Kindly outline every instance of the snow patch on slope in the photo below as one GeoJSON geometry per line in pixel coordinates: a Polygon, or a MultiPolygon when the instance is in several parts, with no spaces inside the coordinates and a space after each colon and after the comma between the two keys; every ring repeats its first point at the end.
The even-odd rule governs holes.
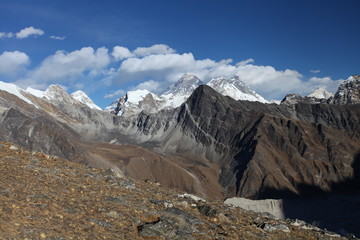
{"type": "Polygon", "coordinates": [[[25,91],[28,93],[29,93],[39,98],[44,98],[45,94],[44,96],[44,91],[39,90],[31,88],[32,87],[28,87],[25,91]]]}
{"type": "Polygon", "coordinates": [[[15,84],[7,83],[0,81],[0,90],[2,90],[14,95],[18,97],[24,101],[28,103],[33,105],[33,103],[31,101],[21,94],[22,90],[23,92],[24,90],[16,86],[15,84]]]}

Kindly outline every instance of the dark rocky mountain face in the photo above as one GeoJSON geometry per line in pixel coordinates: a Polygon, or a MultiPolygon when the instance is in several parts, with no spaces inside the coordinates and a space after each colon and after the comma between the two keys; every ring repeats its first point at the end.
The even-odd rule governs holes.
{"type": "Polygon", "coordinates": [[[289,94],[285,96],[285,97],[281,102],[281,104],[292,105],[294,105],[298,103],[305,103],[312,104],[327,103],[327,99],[321,99],[314,97],[307,97],[309,96],[302,97],[301,95],[297,94],[289,94]]]}
{"type": "Polygon", "coordinates": [[[59,122],[54,118],[45,112],[34,107],[24,102],[13,95],[0,90],[0,139],[4,141],[9,141],[43,152],[47,154],[51,154],[66,158],[75,160],[79,158],[80,153],[77,148],[74,139],[78,139],[80,136],[68,126],[59,122]]]}
{"type": "MultiPolygon", "coordinates": [[[[338,106],[323,104],[313,104],[299,103],[291,106],[238,101],[223,96],[206,86],[200,86],[178,111],[175,127],[168,133],[162,129],[158,119],[150,115],[146,117],[147,121],[139,121],[137,127],[141,131],[145,128],[144,134],[153,134],[160,130],[169,136],[161,141],[162,152],[188,152],[204,155],[209,161],[214,162],[220,167],[219,181],[224,188],[226,196],[240,196],[250,198],[272,198],[303,196],[312,196],[321,192],[330,192],[337,191],[342,183],[348,181],[354,177],[354,158],[360,149],[359,123],[360,119],[360,105],[348,105],[338,106]],[[177,141],[177,146],[171,137],[175,128],[177,131],[176,136],[181,135],[181,141],[177,141]]],[[[346,189],[353,192],[359,189],[346,189]]]]}
{"type": "Polygon", "coordinates": [[[333,98],[329,99],[329,103],[336,104],[355,104],[360,103],[360,75],[355,75],[351,76],[339,86],[338,90],[335,94],[333,98]]]}

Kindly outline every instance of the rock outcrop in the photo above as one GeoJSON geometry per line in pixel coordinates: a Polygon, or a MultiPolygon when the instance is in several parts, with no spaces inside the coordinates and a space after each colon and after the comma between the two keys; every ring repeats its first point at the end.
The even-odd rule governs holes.
{"type": "Polygon", "coordinates": [[[329,99],[329,103],[334,104],[356,104],[360,103],[360,75],[355,75],[351,76],[339,86],[338,90],[335,94],[334,97],[329,99]]]}
{"type": "Polygon", "coordinates": [[[319,98],[311,96],[307,96],[303,97],[301,95],[297,94],[289,94],[284,97],[280,104],[290,105],[294,105],[299,103],[316,104],[322,103],[326,103],[327,99],[323,98],[319,98]]]}

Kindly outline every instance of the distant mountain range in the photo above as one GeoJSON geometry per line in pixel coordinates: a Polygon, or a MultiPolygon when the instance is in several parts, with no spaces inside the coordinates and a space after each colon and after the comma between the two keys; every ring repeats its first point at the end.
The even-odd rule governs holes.
{"type": "MultiPolygon", "coordinates": [[[[64,129],[53,136],[59,136],[52,140],[50,145],[39,142],[40,150],[69,158],[69,153],[65,151],[66,147],[55,144],[63,134],[70,130],[63,140],[70,141],[69,135],[77,136],[86,141],[121,143],[130,143],[145,146],[167,152],[191,152],[195,155],[206,152],[205,156],[215,162],[219,159],[234,159],[234,153],[250,143],[244,139],[248,127],[256,123],[247,121],[252,121],[267,113],[282,119],[292,118],[303,121],[312,122],[337,129],[346,129],[352,126],[351,136],[357,137],[359,124],[342,125],[348,121],[358,119],[357,113],[351,118],[337,119],[340,111],[349,111],[346,116],[358,108],[359,98],[359,88],[360,77],[356,74],[340,85],[339,89],[336,94],[327,99],[328,95],[323,90],[319,90],[309,97],[302,97],[294,94],[286,96],[279,107],[273,104],[262,104],[267,101],[250,89],[236,77],[230,79],[220,78],[213,78],[206,87],[194,74],[187,74],[167,89],[159,96],[146,90],[130,91],[116,102],[116,107],[112,110],[121,117],[101,111],[84,93],[79,91],[69,95],[60,87],[52,84],[45,92],[29,88],[24,90],[12,84],[1,82],[0,88],[5,94],[1,102],[2,106],[3,118],[8,117],[10,112],[17,112],[19,124],[16,128],[3,126],[3,139],[17,141],[21,144],[32,147],[37,146],[29,136],[34,132],[33,127],[40,129],[50,124],[44,136],[60,129],[64,129]],[[324,113],[319,110],[313,110],[302,117],[299,107],[305,104],[310,108],[319,103],[326,104],[318,108],[330,109],[333,113],[327,117],[318,115],[324,113]],[[43,116],[43,123],[35,123],[21,127],[24,122],[20,120],[26,115],[27,109],[31,109],[27,118],[31,122],[40,119],[32,116],[43,116]],[[221,128],[226,126],[228,132],[237,133],[240,140],[230,134],[223,135],[219,132],[221,128]],[[27,129],[21,141],[19,138],[21,129],[27,129]],[[184,139],[184,136],[194,135],[191,139],[184,139]],[[19,99],[30,105],[27,108],[19,99]],[[331,106],[343,103],[344,107],[331,106]],[[239,115],[231,117],[237,111],[239,115]],[[192,133],[185,131],[192,128],[192,133]],[[354,107],[346,106],[353,103],[354,107]],[[215,124],[207,126],[210,122],[215,124]],[[239,149],[234,152],[232,148],[239,149]],[[222,96],[220,93],[231,97],[222,96]],[[214,87],[216,91],[209,87],[214,87]]],[[[262,197],[259,193],[250,193],[240,189],[234,190],[228,190],[221,194],[253,197],[262,197]]],[[[240,178],[239,172],[238,180],[226,181],[221,177],[219,181],[226,186],[233,181],[237,182],[240,178]]],[[[76,152],[76,140],[67,147],[76,152]]],[[[226,167],[221,165],[224,171],[235,164],[229,160],[226,167]]],[[[311,145],[303,139],[298,147],[304,143],[307,150],[311,145]]],[[[278,130],[286,126],[275,126],[274,130],[278,130]]],[[[271,134],[263,132],[264,137],[271,134]]],[[[7,123],[3,119],[2,124],[7,123]]],[[[285,133],[281,132],[279,136],[285,133]]]]}
{"type": "MultiPolygon", "coordinates": [[[[144,110],[148,112],[154,112],[165,109],[178,107],[186,101],[186,100],[197,87],[204,84],[195,74],[185,74],[181,79],[167,88],[159,95],[157,95],[146,90],[140,90],[130,91],[124,96],[115,101],[105,108],[106,111],[112,112],[117,115],[127,114],[128,115],[137,114],[144,110]]],[[[221,94],[234,98],[236,100],[258,101],[264,103],[268,103],[265,99],[245,85],[236,75],[232,78],[228,79],[221,77],[212,79],[207,85],[211,87],[221,94]]]]}
{"type": "Polygon", "coordinates": [[[0,81],[0,90],[2,90],[12,94],[18,97],[24,101],[30,104],[35,105],[30,99],[28,94],[31,94],[33,96],[44,99],[48,101],[56,101],[61,102],[65,98],[72,103],[77,104],[84,104],[88,106],[93,109],[101,110],[101,108],[94,103],[83,91],[79,90],[71,94],[70,98],[66,92],[66,95],[59,85],[50,85],[46,91],[43,91],[31,88],[30,87],[25,90],[18,87],[15,84],[7,83],[0,81]]]}

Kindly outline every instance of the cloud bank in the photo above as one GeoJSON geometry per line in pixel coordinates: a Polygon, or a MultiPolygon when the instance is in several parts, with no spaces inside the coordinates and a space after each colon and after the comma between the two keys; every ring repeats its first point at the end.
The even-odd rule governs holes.
{"type": "MultiPolygon", "coordinates": [[[[305,78],[300,72],[290,69],[279,70],[271,66],[256,65],[254,59],[246,59],[235,63],[232,59],[224,59],[219,62],[208,58],[204,59],[198,59],[191,53],[178,53],[168,45],[158,44],[148,47],[138,47],[132,51],[123,46],[116,46],[110,51],[104,47],[98,48],[86,47],[70,52],[58,51],[44,59],[39,65],[30,70],[20,79],[15,82],[22,86],[43,87],[55,83],[70,87],[82,86],[96,90],[108,91],[104,98],[115,98],[129,90],[138,89],[146,89],[155,93],[159,93],[170,84],[174,83],[186,73],[190,72],[196,74],[202,81],[207,82],[216,76],[231,77],[236,75],[250,87],[269,100],[282,98],[289,93],[298,93],[304,95],[308,94],[318,87],[322,87],[334,93],[342,80],[334,80],[329,77],[319,77],[305,78]]],[[[14,52],[4,52],[0,57],[0,74],[8,74],[26,66],[30,61],[29,57],[24,53],[16,51],[14,52]]],[[[30,36],[31,30],[22,36],[30,36]]]]}
{"type": "Polygon", "coordinates": [[[100,71],[109,64],[110,60],[107,48],[99,48],[95,50],[91,47],[84,47],[84,48],[69,53],[62,51],[57,51],[54,55],[50,56],[44,60],[41,64],[31,75],[32,78],[50,82],[56,81],[60,82],[64,82],[76,80],[76,78],[88,71],[89,75],[97,75],[99,70],[100,71]]]}
{"type": "Polygon", "coordinates": [[[113,48],[112,55],[116,60],[121,60],[135,56],[133,53],[131,53],[129,49],[121,46],[116,46],[113,48]]]}
{"type": "Polygon", "coordinates": [[[24,69],[25,66],[29,64],[30,60],[30,59],[27,54],[23,53],[24,52],[16,51],[10,52],[4,51],[0,56],[0,74],[13,75],[17,75],[18,72],[24,69]]]}

